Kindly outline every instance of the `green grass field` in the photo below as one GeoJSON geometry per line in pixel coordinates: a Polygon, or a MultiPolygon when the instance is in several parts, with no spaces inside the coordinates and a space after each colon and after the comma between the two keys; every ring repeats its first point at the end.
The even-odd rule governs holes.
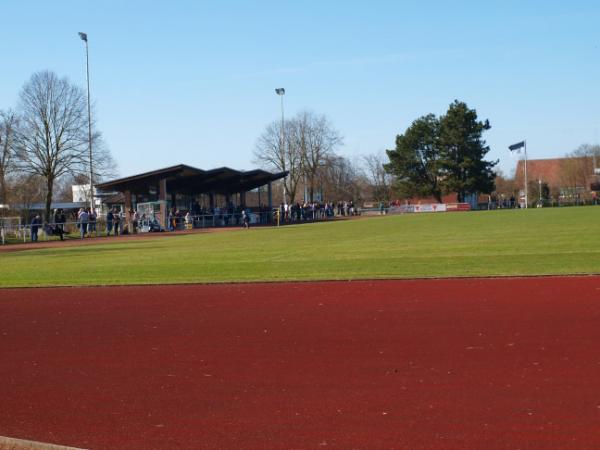
{"type": "Polygon", "coordinates": [[[96,245],[31,250],[0,254],[0,286],[4,287],[250,281],[362,279],[428,277],[531,275],[600,273],[600,208],[595,207],[488,211],[466,213],[420,214],[366,218],[357,220],[298,225],[278,228],[259,228],[218,233],[193,234],[142,240],[121,239],[96,245]]]}

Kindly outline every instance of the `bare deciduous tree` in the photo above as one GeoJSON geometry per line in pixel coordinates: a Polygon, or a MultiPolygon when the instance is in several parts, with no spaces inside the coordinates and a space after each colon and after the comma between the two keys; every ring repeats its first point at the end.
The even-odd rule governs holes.
{"type": "Polygon", "coordinates": [[[364,156],[363,159],[368,180],[372,188],[372,199],[378,202],[389,202],[392,197],[392,189],[394,177],[385,170],[386,159],[383,153],[377,153],[364,156]]]}
{"type": "Polygon", "coordinates": [[[309,200],[312,202],[314,198],[316,176],[321,166],[325,165],[328,157],[334,155],[336,148],[343,144],[342,136],[333,127],[325,115],[318,116],[309,111],[305,111],[298,114],[296,120],[302,135],[301,146],[303,169],[306,176],[309,192],[309,200]]]}
{"type": "Polygon", "coordinates": [[[15,113],[9,110],[10,111],[0,111],[0,204],[7,203],[8,191],[8,178],[14,170],[14,152],[15,148],[14,143],[14,135],[17,122],[17,117],[15,113]]]}
{"type": "Polygon", "coordinates": [[[293,203],[295,199],[298,183],[302,173],[302,155],[299,148],[299,132],[295,120],[289,120],[284,122],[284,134],[285,140],[282,148],[281,133],[281,123],[276,121],[268,125],[257,141],[254,152],[254,162],[262,166],[271,170],[276,170],[281,172],[288,171],[288,175],[283,181],[285,191],[290,199],[284,199],[284,202],[288,200],[293,203]]]}
{"type": "Polygon", "coordinates": [[[588,189],[597,163],[599,162],[600,154],[600,146],[587,144],[583,144],[576,149],[565,156],[567,157],[562,161],[560,169],[560,177],[562,187],[566,187],[574,189],[579,188],[584,190],[588,189]]]}
{"type": "Polygon", "coordinates": [[[367,183],[365,178],[360,169],[354,166],[350,160],[344,157],[332,154],[327,157],[324,163],[319,168],[316,179],[320,182],[326,200],[334,201],[347,200],[361,200],[367,183]]]}
{"type": "MultiPolygon", "coordinates": [[[[103,140],[102,135],[98,130],[92,135],[93,153],[93,166],[94,184],[105,179],[117,178],[118,174],[118,166],[110,151],[103,140]]],[[[89,184],[89,165],[86,159],[86,167],[84,172],[78,175],[85,175],[85,176],[89,184]]]]}
{"type": "Polygon", "coordinates": [[[274,122],[267,126],[265,130],[258,140],[254,152],[254,162],[266,167],[280,171],[288,171],[289,174],[284,181],[285,190],[289,196],[288,200],[295,203],[298,187],[301,181],[308,186],[310,202],[314,200],[315,186],[319,180],[318,173],[325,173],[323,167],[327,164],[328,158],[335,156],[335,149],[342,144],[341,136],[331,125],[328,119],[324,116],[318,116],[311,112],[300,112],[295,118],[285,121],[284,128],[285,143],[281,146],[281,126],[280,122],[274,122]]]}
{"type": "Polygon", "coordinates": [[[567,157],[591,157],[596,164],[596,168],[600,162],[600,145],[582,144],[576,149],[574,151],[567,155],[567,157]]]}
{"type": "Polygon", "coordinates": [[[65,78],[60,79],[54,72],[44,71],[34,74],[21,90],[19,107],[20,119],[16,135],[17,151],[20,167],[25,173],[41,176],[46,182],[45,219],[50,219],[50,213],[54,184],[58,178],[68,173],[81,170],[85,166],[87,145],[87,108],[86,97],[82,89],[72,84],[65,78]]]}
{"type": "Polygon", "coordinates": [[[12,197],[14,204],[18,205],[22,218],[28,221],[31,217],[33,204],[41,202],[46,196],[46,180],[42,177],[38,175],[21,175],[15,179],[13,184],[14,190],[12,197]]]}
{"type": "Polygon", "coordinates": [[[494,194],[497,198],[502,199],[508,199],[514,196],[518,195],[520,187],[516,182],[515,178],[506,176],[500,169],[496,171],[495,185],[495,189],[494,194]]]}

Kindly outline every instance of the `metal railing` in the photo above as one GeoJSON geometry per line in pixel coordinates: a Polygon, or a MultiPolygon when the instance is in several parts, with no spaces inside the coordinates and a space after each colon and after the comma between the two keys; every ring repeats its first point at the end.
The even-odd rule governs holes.
{"type": "MultiPolygon", "coordinates": [[[[2,244],[23,242],[59,240],[62,238],[72,238],[81,237],[81,225],[77,222],[66,222],[58,224],[19,225],[5,226],[0,226],[0,241],[2,244]]],[[[87,223],[85,236],[98,236],[100,232],[105,232],[106,228],[101,222],[87,223]]]]}
{"type": "MultiPolygon", "coordinates": [[[[185,216],[172,217],[167,220],[167,231],[200,228],[218,228],[243,226],[243,214],[240,212],[230,212],[210,213],[190,216],[187,220],[185,216]]],[[[287,224],[326,220],[336,216],[331,212],[327,212],[323,209],[307,210],[288,210],[287,212],[274,209],[271,211],[251,212],[248,214],[250,226],[255,225],[268,225],[287,224]]]]}
{"type": "MultiPolygon", "coordinates": [[[[141,233],[163,231],[176,231],[207,228],[231,228],[244,226],[244,216],[240,211],[196,215],[190,216],[178,216],[168,218],[166,227],[162,226],[158,217],[143,217],[134,222],[131,218],[108,222],[104,216],[99,217],[95,222],[89,222],[82,227],[81,223],[73,221],[57,224],[37,224],[37,233],[34,233],[34,228],[31,224],[23,225],[0,226],[0,241],[3,245],[13,243],[38,241],[45,242],[54,240],[91,238],[103,236],[110,236],[129,235],[141,233]]],[[[249,212],[248,217],[248,226],[272,226],[302,223],[327,220],[336,217],[335,211],[327,211],[323,208],[312,210],[289,210],[287,214],[276,209],[271,211],[249,212]]]]}

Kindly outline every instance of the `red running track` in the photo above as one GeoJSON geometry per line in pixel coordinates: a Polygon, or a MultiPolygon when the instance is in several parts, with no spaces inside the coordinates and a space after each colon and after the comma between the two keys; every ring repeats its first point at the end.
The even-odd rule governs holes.
{"type": "Polygon", "coordinates": [[[95,449],[252,448],[543,449],[600,449],[600,277],[566,277],[554,278],[486,279],[299,283],[0,290],[0,435],[95,449]]]}

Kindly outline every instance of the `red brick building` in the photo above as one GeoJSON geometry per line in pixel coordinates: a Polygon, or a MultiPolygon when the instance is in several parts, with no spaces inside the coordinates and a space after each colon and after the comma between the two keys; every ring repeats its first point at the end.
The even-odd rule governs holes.
{"type": "MultiPolygon", "coordinates": [[[[594,174],[594,162],[592,157],[570,157],[566,158],[540,159],[527,160],[527,175],[530,194],[530,200],[538,195],[537,186],[541,183],[547,185],[553,198],[557,199],[561,198],[565,199],[572,198],[588,199],[592,197],[593,189],[597,187],[598,176],[594,174]]],[[[520,160],[517,165],[515,175],[515,184],[519,189],[523,189],[524,183],[524,160],[520,160]]]]}

